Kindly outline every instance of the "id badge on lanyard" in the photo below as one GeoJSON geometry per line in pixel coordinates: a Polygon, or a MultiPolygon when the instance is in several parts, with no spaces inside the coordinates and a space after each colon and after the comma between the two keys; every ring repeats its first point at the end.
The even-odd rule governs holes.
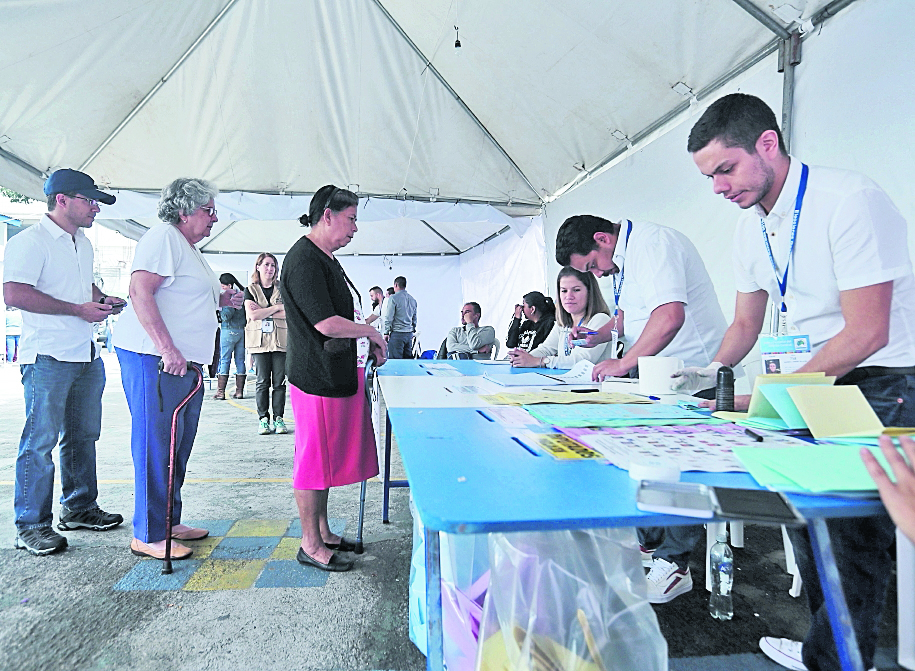
{"type": "MultiPolygon", "coordinates": [[[[614,326],[611,332],[611,351],[610,358],[615,359],[619,358],[618,349],[619,337],[618,324],[619,302],[625,278],[625,266],[618,272],[619,278],[619,282],[617,285],[617,275],[612,275],[614,296],[614,310],[613,312],[614,326]]],[[[628,255],[628,245],[629,239],[632,229],[632,222],[627,219],[626,250],[628,255]]]]}
{"type": "Polygon", "coordinates": [[[795,247],[798,224],[808,179],[809,170],[807,165],[802,164],[801,176],[793,216],[789,249],[783,273],[779,277],[779,271],[769,238],[764,219],[760,219],[763,237],[780,292],[780,303],[775,305],[771,321],[770,335],[760,337],[760,347],[761,361],[764,374],[789,373],[796,371],[812,358],[809,335],[795,333],[789,334],[786,299],[788,272],[795,247]]]}

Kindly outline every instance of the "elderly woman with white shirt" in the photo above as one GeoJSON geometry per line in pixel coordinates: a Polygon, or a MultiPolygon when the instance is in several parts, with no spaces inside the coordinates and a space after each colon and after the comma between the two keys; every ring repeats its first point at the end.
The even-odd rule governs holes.
{"type": "MultiPolygon", "coordinates": [[[[217,324],[216,311],[223,306],[241,307],[243,293],[221,289],[219,280],[195,245],[209,235],[217,219],[214,199],[219,191],[202,179],[179,178],[163,189],[157,212],[165,224],[153,227],[137,242],[129,287],[130,304],[120,318],[114,338],[124,388],[132,418],[131,448],[135,473],[134,539],[129,547],[135,555],[164,559],[171,418],[177,406],[193,390],[197,376],[187,374],[190,365],[200,370],[203,363],[212,361],[217,324]]],[[[182,505],[180,492],[198,424],[203,395],[201,388],[179,413],[176,446],[172,539],[193,540],[206,537],[209,531],[180,524],[182,505]]],[[[172,542],[171,559],[185,559],[193,553],[190,547],[172,542]]]]}
{"type": "Polygon", "coordinates": [[[569,340],[572,327],[582,326],[595,331],[610,321],[610,311],[593,274],[580,272],[567,266],[560,271],[557,278],[557,290],[559,302],[556,308],[556,320],[552,330],[544,342],[530,352],[516,347],[508,353],[514,367],[539,367],[569,369],[577,362],[586,359],[594,363],[610,358],[612,350],[608,342],[589,348],[573,346],[569,340]]]}

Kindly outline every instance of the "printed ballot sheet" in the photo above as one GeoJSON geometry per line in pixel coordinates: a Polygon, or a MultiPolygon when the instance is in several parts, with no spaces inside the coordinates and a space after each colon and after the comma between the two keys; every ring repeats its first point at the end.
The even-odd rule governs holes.
{"type": "Polygon", "coordinates": [[[641,461],[655,459],[676,462],[682,471],[727,472],[745,472],[748,468],[732,453],[735,448],[752,446],[757,449],[805,446],[810,444],[791,437],[765,433],[765,441],[761,443],[746,435],[743,428],[732,424],[699,424],[701,425],[610,428],[593,429],[585,428],[563,428],[562,432],[589,447],[599,452],[614,465],[628,471],[632,459],[641,461]]]}

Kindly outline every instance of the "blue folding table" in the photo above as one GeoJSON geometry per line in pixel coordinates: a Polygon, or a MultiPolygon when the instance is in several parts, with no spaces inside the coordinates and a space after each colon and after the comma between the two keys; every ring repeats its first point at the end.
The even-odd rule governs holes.
{"type": "MultiPolygon", "coordinates": [[[[695,524],[697,519],[638,511],[635,504],[636,483],[622,470],[600,462],[566,463],[528,452],[482,411],[467,407],[388,407],[388,422],[395,432],[417,510],[425,527],[426,550],[428,669],[443,669],[440,548],[438,532],[477,533],[695,524]]],[[[809,521],[809,530],[843,670],[864,671],[825,526],[825,518],[868,516],[884,511],[880,501],[792,495],[791,500],[809,521]]],[[[747,473],[684,473],[681,480],[731,487],[760,488],[747,473]]],[[[384,376],[427,375],[416,361],[393,361],[379,370],[384,388],[384,376]]],[[[467,375],[480,375],[481,365],[473,361],[448,361],[467,375]]]]}

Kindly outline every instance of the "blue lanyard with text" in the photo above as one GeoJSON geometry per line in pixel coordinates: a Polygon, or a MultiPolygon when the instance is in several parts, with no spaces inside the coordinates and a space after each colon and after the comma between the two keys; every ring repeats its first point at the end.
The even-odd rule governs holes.
{"type": "Polygon", "coordinates": [[[762,232],[772,267],[775,273],[781,296],[780,317],[780,333],[787,333],[787,309],[785,301],[788,272],[796,241],[796,234],[803,201],[807,185],[809,170],[807,164],[802,164],[802,171],[793,216],[790,244],[783,275],[779,280],[777,264],[768,237],[764,218],[760,218],[762,232]]]}
{"type": "MultiPolygon", "coordinates": [[[[619,283],[617,286],[617,274],[612,275],[614,296],[614,317],[618,317],[619,307],[619,301],[623,286],[625,269],[623,266],[618,274],[619,276],[619,283]]],[[[628,245],[629,239],[632,229],[632,221],[627,220],[628,225],[626,239],[626,249],[628,254],[628,245]]]]}

